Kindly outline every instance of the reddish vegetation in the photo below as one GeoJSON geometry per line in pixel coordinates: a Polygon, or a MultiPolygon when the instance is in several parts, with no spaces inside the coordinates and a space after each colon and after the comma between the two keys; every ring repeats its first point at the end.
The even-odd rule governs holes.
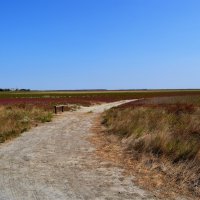
{"type": "MultiPolygon", "coordinates": [[[[144,100],[140,100],[127,103],[119,106],[118,109],[122,109],[129,108],[133,109],[137,107],[157,108],[161,108],[166,110],[169,113],[179,114],[182,113],[190,113],[190,114],[194,112],[196,107],[200,106],[199,105],[195,105],[190,102],[188,103],[182,103],[178,102],[170,103],[163,103],[163,102],[159,104],[160,103],[152,103],[150,100],[152,99],[142,99],[144,100]]],[[[158,97],[157,99],[159,99],[158,97]]]]}
{"type": "MultiPolygon", "coordinates": [[[[53,107],[53,105],[64,104],[74,104],[79,105],[88,106],[95,103],[108,102],[112,102],[124,99],[140,99],[140,101],[133,102],[120,106],[120,108],[134,108],[139,106],[148,107],[159,107],[166,108],[170,112],[174,112],[178,113],[184,111],[184,110],[193,112],[195,106],[200,106],[200,95],[195,95],[183,97],[181,95],[177,97],[164,97],[167,94],[161,93],[163,94],[157,93],[144,93],[146,94],[140,93],[121,93],[117,94],[113,93],[106,93],[104,94],[80,94],[76,96],[68,96],[64,97],[60,96],[44,97],[32,97],[31,95],[26,97],[24,96],[19,97],[15,96],[11,97],[6,97],[2,96],[3,98],[0,97],[0,105],[19,105],[24,104],[37,106],[49,109],[53,107]],[[152,98],[147,98],[142,100],[141,98],[146,95],[152,98]],[[152,95],[156,96],[157,95],[162,97],[151,97],[152,95]],[[169,105],[169,101],[171,102],[169,105]]],[[[174,94],[170,94],[171,96],[175,95],[174,94]]]]}
{"type": "Polygon", "coordinates": [[[65,104],[78,104],[88,106],[92,104],[92,103],[105,102],[110,102],[115,101],[115,99],[109,98],[105,98],[99,97],[95,98],[87,97],[75,97],[71,98],[0,98],[0,105],[6,105],[23,104],[29,104],[40,105],[44,105],[65,104]]]}
{"type": "Polygon", "coordinates": [[[70,98],[3,98],[1,99],[0,100],[0,104],[3,105],[7,105],[20,104],[24,103],[29,104],[34,104],[38,105],[49,104],[68,103],[77,103],[84,104],[88,105],[90,103],[86,100],[70,98]]]}

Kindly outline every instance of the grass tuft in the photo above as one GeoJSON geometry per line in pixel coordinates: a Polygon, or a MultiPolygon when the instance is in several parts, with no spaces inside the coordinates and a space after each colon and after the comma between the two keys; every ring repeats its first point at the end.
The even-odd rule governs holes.
{"type": "Polygon", "coordinates": [[[18,136],[23,132],[28,130],[33,126],[39,124],[37,123],[42,123],[51,121],[52,117],[52,113],[41,108],[36,107],[32,106],[32,107],[25,105],[21,105],[17,106],[1,106],[0,109],[0,143],[6,142],[5,141],[18,136]]]}

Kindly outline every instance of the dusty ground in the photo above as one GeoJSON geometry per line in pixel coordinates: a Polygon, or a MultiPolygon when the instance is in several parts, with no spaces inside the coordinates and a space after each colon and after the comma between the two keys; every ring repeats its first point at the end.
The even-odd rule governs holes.
{"type": "Polygon", "coordinates": [[[124,101],[112,103],[100,105],[82,109],[75,112],[67,112],[55,118],[52,122],[41,125],[23,134],[18,138],[1,145],[0,148],[0,200],[27,200],[31,199],[42,200],[53,200],[57,199],[61,200],[74,199],[111,199],[115,200],[120,199],[154,199],[151,194],[141,189],[132,181],[134,177],[125,176],[122,168],[114,166],[111,162],[102,161],[95,155],[95,146],[86,139],[92,135],[91,127],[95,118],[105,109],[124,103],[124,101]]]}

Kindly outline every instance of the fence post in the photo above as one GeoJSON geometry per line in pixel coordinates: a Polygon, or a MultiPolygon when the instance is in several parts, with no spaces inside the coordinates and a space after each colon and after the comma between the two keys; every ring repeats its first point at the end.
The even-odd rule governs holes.
{"type": "Polygon", "coordinates": [[[57,113],[57,108],[58,107],[54,106],[55,112],[56,115],[57,113]]]}

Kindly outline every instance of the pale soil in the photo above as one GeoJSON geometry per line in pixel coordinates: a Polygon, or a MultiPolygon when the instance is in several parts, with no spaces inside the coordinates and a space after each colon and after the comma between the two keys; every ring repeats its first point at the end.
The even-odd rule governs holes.
{"type": "Polygon", "coordinates": [[[115,200],[120,199],[154,199],[151,194],[141,189],[132,181],[135,177],[129,177],[124,175],[123,168],[115,167],[112,163],[100,160],[95,153],[95,146],[87,140],[93,133],[91,129],[94,119],[105,109],[124,103],[125,101],[93,106],[89,108],[82,108],[75,112],[66,112],[56,117],[52,122],[41,125],[23,134],[19,137],[0,146],[0,200],[27,200],[31,199],[42,200],[47,200],[88,199],[111,199],[115,200]]]}

